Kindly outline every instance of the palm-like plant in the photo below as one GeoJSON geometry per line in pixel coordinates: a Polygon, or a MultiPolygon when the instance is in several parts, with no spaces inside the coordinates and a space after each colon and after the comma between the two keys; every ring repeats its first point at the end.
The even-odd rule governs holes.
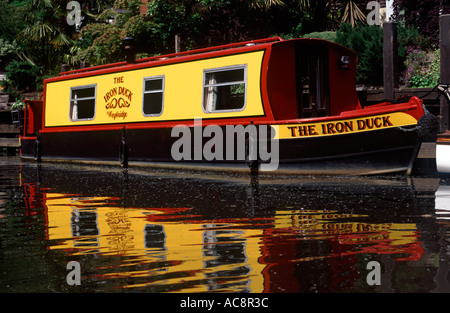
{"type": "Polygon", "coordinates": [[[69,26],[66,22],[67,11],[65,9],[65,1],[39,0],[30,0],[28,4],[27,25],[18,35],[18,39],[28,47],[27,52],[26,59],[32,63],[43,67],[43,72],[46,73],[54,70],[56,66],[59,62],[64,50],[69,48],[73,43],[71,36],[75,30],[69,26]]]}
{"type": "MultiPolygon", "coordinates": [[[[266,10],[274,6],[280,5],[284,5],[286,4],[282,1],[284,0],[251,0],[253,1],[249,1],[249,6],[252,8],[263,10],[266,10]]],[[[302,1],[306,1],[304,0],[299,0],[302,1]]]]}
{"type": "Polygon", "coordinates": [[[299,7],[303,9],[310,9],[313,7],[319,7],[329,13],[327,14],[323,14],[323,16],[331,17],[328,15],[335,11],[339,11],[342,17],[339,23],[348,23],[352,25],[352,27],[356,26],[358,22],[366,22],[366,16],[363,12],[358,6],[358,2],[362,2],[364,1],[342,0],[321,1],[319,0],[314,1],[308,0],[297,0],[299,7]]]}

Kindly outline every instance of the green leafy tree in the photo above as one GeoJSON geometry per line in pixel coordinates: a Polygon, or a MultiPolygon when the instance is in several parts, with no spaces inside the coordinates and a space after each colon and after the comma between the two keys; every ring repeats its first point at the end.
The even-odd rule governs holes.
{"type": "Polygon", "coordinates": [[[9,42],[13,42],[16,38],[17,34],[26,26],[24,18],[26,11],[26,7],[23,2],[15,0],[11,1],[7,0],[0,0],[0,37],[9,42]]]}
{"type": "Polygon", "coordinates": [[[5,68],[8,64],[10,62],[13,60],[17,59],[17,54],[19,53],[20,49],[18,46],[16,41],[10,42],[6,39],[0,38],[0,71],[5,70],[5,68]]]}
{"type": "Polygon", "coordinates": [[[81,29],[78,39],[71,51],[66,57],[70,56],[72,64],[82,60],[86,60],[95,65],[115,62],[123,59],[123,45],[122,40],[126,37],[133,37],[138,44],[138,48],[143,45],[153,42],[156,25],[145,15],[140,15],[140,0],[125,1],[123,0],[116,0],[111,7],[105,9],[99,14],[95,16],[95,22],[88,24],[81,29]]]}
{"type": "Polygon", "coordinates": [[[439,14],[450,14],[450,2],[447,0],[422,0],[420,1],[396,1],[398,2],[400,18],[403,19],[408,26],[413,26],[420,31],[421,34],[426,37],[430,46],[438,45],[439,41],[439,14]]]}
{"type": "Polygon", "coordinates": [[[149,1],[147,14],[143,15],[139,14],[140,0],[116,0],[113,6],[96,15],[95,21],[82,28],[79,40],[74,46],[70,55],[71,63],[84,59],[93,64],[109,63],[123,59],[122,53],[123,45],[121,40],[126,37],[133,37],[135,51],[142,56],[175,52],[174,41],[175,35],[180,35],[183,50],[267,37],[276,34],[284,34],[288,37],[301,37],[302,34],[326,30],[331,31],[339,27],[342,20],[349,19],[354,25],[365,17],[356,1],[345,0],[323,1],[297,0],[178,0],[171,1],[163,0],[149,1]]]}
{"type": "Polygon", "coordinates": [[[134,40],[134,49],[141,56],[151,55],[174,52],[174,35],[180,35],[184,49],[189,49],[261,37],[261,23],[265,22],[262,17],[271,7],[284,5],[281,0],[242,0],[233,2],[224,0],[217,1],[205,0],[193,0],[177,1],[155,0],[148,2],[148,12],[144,15],[140,14],[140,0],[116,0],[111,8],[106,9],[95,17],[95,23],[91,23],[82,28],[80,34],[78,42],[72,50],[72,61],[87,60],[92,64],[101,64],[113,62],[123,59],[123,38],[131,36],[134,40]],[[255,16],[249,20],[249,16],[255,16]]]}
{"type": "Polygon", "coordinates": [[[13,61],[10,62],[6,68],[6,80],[1,82],[1,84],[5,91],[9,96],[10,101],[14,101],[19,98],[22,92],[26,92],[35,91],[37,87],[38,82],[40,75],[40,69],[34,65],[29,62],[19,61],[13,61]]]}
{"type": "Polygon", "coordinates": [[[197,0],[173,1],[155,0],[149,8],[149,14],[158,26],[158,33],[157,37],[161,39],[162,44],[166,50],[173,51],[173,39],[176,34],[180,35],[185,49],[189,49],[265,37],[275,32],[276,20],[271,17],[275,9],[289,7],[283,0],[237,0],[233,1],[225,0],[197,0]]]}
{"type": "Polygon", "coordinates": [[[382,30],[380,27],[373,25],[369,26],[367,25],[356,28],[352,28],[350,24],[343,24],[336,34],[336,42],[353,50],[358,54],[357,79],[357,83],[361,84],[378,85],[378,86],[383,84],[383,36],[382,30]]]}

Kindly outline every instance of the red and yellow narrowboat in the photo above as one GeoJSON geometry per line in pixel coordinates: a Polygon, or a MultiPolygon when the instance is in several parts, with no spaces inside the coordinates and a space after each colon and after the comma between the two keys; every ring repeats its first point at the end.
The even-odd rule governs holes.
{"type": "Polygon", "coordinates": [[[403,103],[382,103],[362,108],[356,92],[356,77],[357,55],[345,47],[323,40],[269,38],[184,52],[69,71],[45,80],[42,101],[27,101],[24,131],[21,137],[21,158],[48,161],[72,161],[137,166],[148,165],[181,168],[188,167],[206,169],[245,169],[272,164],[265,169],[305,174],[372,174],[410,171],[420,146],[420,119],[425,114],[421,99],[414,97],[403,103]]]}

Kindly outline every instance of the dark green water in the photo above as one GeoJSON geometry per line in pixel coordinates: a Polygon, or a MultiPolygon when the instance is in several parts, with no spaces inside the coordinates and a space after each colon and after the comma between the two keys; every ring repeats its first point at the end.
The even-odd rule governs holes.
{"type": "Polygon", "coordinates": [[[2,157],[0,161],[0,293],[15,292],[146,292],[150,293],[171,292],[196,293],[213,292],[282,293],[305,292],[449,292],[450,214],[450,179],[440,178],[389,176],[364,178],[346,177],[259,177],[185,173],[172,173],[61,165],[22,163],[19,159],[2,157]],[[79,265],[79,270],[67,264],[72,261],[79,265]],[[378,267],[367,267],[373,260],[378,267]]]}

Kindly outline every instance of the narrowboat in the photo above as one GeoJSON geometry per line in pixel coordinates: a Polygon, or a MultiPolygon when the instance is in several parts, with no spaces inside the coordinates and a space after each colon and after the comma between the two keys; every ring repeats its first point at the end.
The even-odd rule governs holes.
{"type": "Polygon", "coordinates": [[[21,137],[21,158],[34,160],[115,164],[127,167],[138,166],[247,171],[256,169],[281,173],[365,175],[400,172],[410,173],[421,143],[421,117],[427,115],[421,100],[413,97],[401,103],[385,102],[365,107],[361,106],[356,89],[357,56],[355,52],[332,42],[310,38],[285,40],[277,37],[231,44],[141,59],[128,56],[126,61],[62,72],[58,76],[44,80],[44,90],[40,101],[26,101],[24,132],[21,137]]]}

